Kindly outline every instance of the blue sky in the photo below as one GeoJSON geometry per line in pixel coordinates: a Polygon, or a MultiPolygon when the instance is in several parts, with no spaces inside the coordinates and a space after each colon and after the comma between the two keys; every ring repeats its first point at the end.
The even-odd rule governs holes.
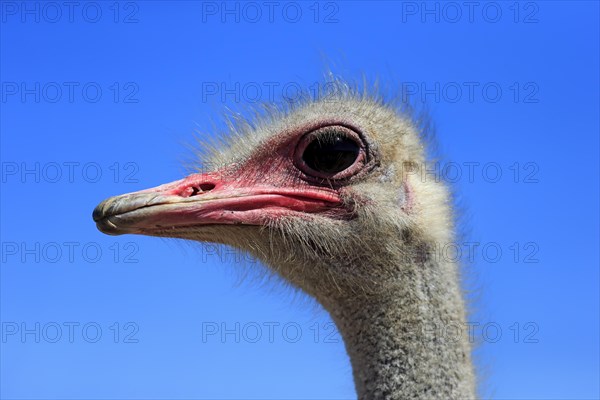
{"type": "Polygon", "coordinates": [[[72,8],[61,3],[1,2],[1,159],[2,163],[0,305],[2,323],[0,397],[15,398],[311,398],[342,399],[355,397],[350,366],[342,343],[326,314],[307,300],[275,285],[262,286],[239,278],[238,270],[253,269],[254,262],[227,250],[156,238],[101,235],[90,217],[95,204],[109,196],[149,187],[182,177],[194,130],[209,132],[226,107],[238,110],[255,101],[278,101],[299,87],[314,88],[327,66],[345,78],[379,77],[395,91],[403,88],[426,103],[437,129],[442,171],[452,178],[465,221],[466,237],[458,242],[463,258],[470,258],[469,279],[475,288],[472,322],[477,324],[477,356],[484,395],[494,398],[599,398],[599,182],[599,3],[521,2],[479,2],[472,10],[459,3],[383,2],[280,2],[270,10],[268,2],[232,3],[82,2],[72,8]]]}

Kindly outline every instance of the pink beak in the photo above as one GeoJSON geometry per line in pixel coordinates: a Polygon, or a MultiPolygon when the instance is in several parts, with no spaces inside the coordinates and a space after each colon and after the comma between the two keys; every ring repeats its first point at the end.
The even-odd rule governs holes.
{"type": "Polygon", "coordinates": [[[342,216],[348,213],[342,206],[342,202],[337,192],[329,188],[308,186],[298,189],[292,189],[245,182],[234,179],[224,179],[220,172],[203,174],[194,174],[180,180],[149,189],[109,198],[100,203],[93,212],[93,217],[99,230],[107,234],[116,235],[130,233],[150,235],[175,229],[214,224],[237,224],[262,225],[271,219],[283,216],[322,213],[333,216],[337,214],[342,216]]]}

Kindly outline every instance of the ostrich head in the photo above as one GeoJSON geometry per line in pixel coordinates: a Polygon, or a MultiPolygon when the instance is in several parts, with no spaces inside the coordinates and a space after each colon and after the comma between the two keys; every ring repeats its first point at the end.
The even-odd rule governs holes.
{"type": "Polygon", "coordinates": [[[329,312],[340,330],[352,363],[357,391],[360,398],[473,398],[474,383],[470,357],[470,345],[465,337],[452,343],[441,340],[425,327],[464,323],[465,316],[456,263],[434,258],[434,248],[453,239],[448,193],[441,182],[421,178],[425,168],[425,152],[422,137],[410,116],[372,97],[346,91],[336,96],[308,102],[288,112],[271,112],[252,125],[245,125],[213,153],[209,160],[214,169],[154,188],[107,199],[94,210],[94,218],[100,231],[110,234],[140,234],[221,243],[244,250],[261,260],[277,275],[316,298],[329,312]]]}
{"type": "Polygon", "coordinates": [[[225,145],[214,151],[209,160],[213,170],[188,176],[184,179],[154,188],[107,199],[94,210],[94,218],[100,231],[109,234],[138,234],[179,238],[230,245],[251,253],[288,281],[321,300],[390,289],[397,284],[402,265],[385,262],[391,258],[424,256],[426,244],[442,240],[449,223],[445,189],[419,178],[425,159],[421,136],[409,115],[403,114],[373,98],[347,93],[341,96],[309,102],[289,113],[272,113],[251,126],[247,125],[227,139],[225,145]]]}

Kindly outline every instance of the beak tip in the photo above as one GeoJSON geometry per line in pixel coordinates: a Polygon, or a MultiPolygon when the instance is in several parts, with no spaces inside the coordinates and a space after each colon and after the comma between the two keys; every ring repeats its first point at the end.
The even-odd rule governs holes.
{"type": "Polygon", "coordinates": [[[92,217],[96,224],[98,230],[105,234],[116,236],[125,233],[120,229],[111,221],[111,217],[107,215],[107,210],[109,205],[113,203],[112,198],[110,198],[103,201],[93,210],[92,217]]]}
{"type": "Polygon", "coordinates": [[[114,198],[112,197],[107,199],[106,199],[101,202],[97,205],[93,211],[92,215],[93,221],[98,222],[105,218],[107,213],[108,206],[112,204],[114,198]]]}
{"type": "Polygon", "coordinates": [[[102,219],[102,216],[103,212],[99,204],[93,211],[92,216],[93,220],[97,223],[102,219]]]}

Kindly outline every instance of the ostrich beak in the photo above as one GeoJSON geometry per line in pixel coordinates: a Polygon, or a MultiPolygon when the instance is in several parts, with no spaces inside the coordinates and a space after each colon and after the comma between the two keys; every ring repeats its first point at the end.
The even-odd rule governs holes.
{"type": "Polygon", "coordinates": [[[220,177],[217,172],[207,174],[193,174],[184,179],[149,189],[109,198],[100,203],[93,212],[93,218],[99,230],[106,234],[115,235],[130,233],[151,235],[156,232],[163,235],[168,231],[205,225],[224,224],[237,224],[262,225],[271,219],[292,214],[326,213],[331,215],[348,213],[342,207],[342,201],[336,192],[327,188],[310,187],[295,189],[278,187],[234,180],[229,181],[220,177]]]}

